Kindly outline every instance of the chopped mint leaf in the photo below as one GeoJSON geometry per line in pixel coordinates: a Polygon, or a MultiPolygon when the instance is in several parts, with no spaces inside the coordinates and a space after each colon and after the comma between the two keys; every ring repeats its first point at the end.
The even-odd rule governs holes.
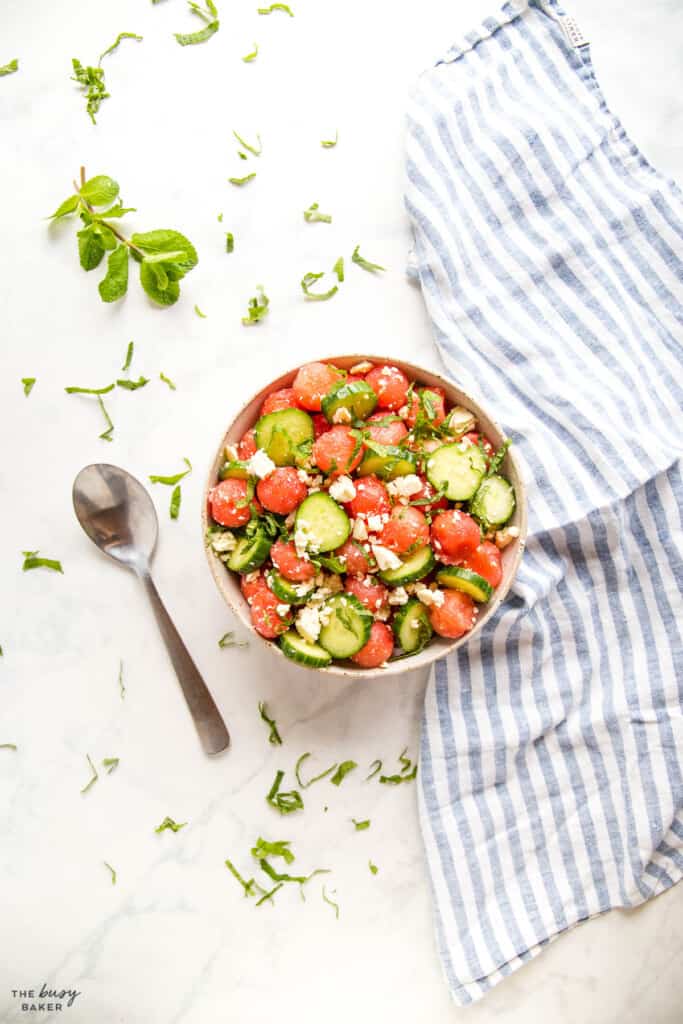
{"type": "Polygon", "coordinates": [[[237,647],[248,647],[249,645],[247,641],[236,641],[234,632],[230,631],[222,636],[218,641],[219,648],[223,649],[237,647]]]}
{"type": "Polygon", "coordinates": [[[27,377],[20,379],[23,386],[24,394],[25,396],[29,396],[36,382],[36,378],[32,377],[27,377]]]}
{"type": "Polygon", "coordinates": [[[491,476],[496,474],[502,463],[508,450],[512,443],[512,439],[506,439],[495,453],[491,456],[486,476],[491,476]]]}
{"type": "Polygon", "coordinates": [[[16,745],[12,743],[2,743],[4,744],[0,744],[0,749],[8,749],[13,751],[17,751],[17,745],[16,745]]]}
{"type": "Polygon", "coordinates": [[[370,819],[358,821],[354,818],[351,818],[353,823],[356,831],[361,831],[366,830],[370,827],[371,823],[370,819]]]}
{"type": "Polygon", "coordinates": [[[155,833],[160,833],[166,830],[170,830],[175,833],[176,833],[188,824],[187,822],[181,823],[176,823],[173,819],[166,815],[161,824],[154,829],[155,833]]]}
{"type": "Polygon", "coordinates": [[[374,875],[378,874],[379,869],[376,865],[371,862],[373,861],[369,861],[368,863],[370,871],[374,875]]]}
{"type": "Polygon", "coordinates": [[[324,272],[317,273],[309,272],[304,275],[301,281],[301,287],[307,300],[318,301],[324,301],[329,299],[335,295],[339,286],[335,285],[325,293],[314,293],[310,291],[311,286],[317,281],[324,276],[324,272]]]}
{"type": "Polygon", "coordinates": [[[259,134],[256,135],[258,148],[249,144],[233,129],[232,133],[241,146],[249,152],[256,156],[260,156],[262,152],[262,142],[259,134]]]}
{"type": "MultiPolygon", "coordinates": [[[[107,262],[107,272],[97,287],[102,301],[107,302],[117,301],[125,295],[128,287],[129,253],[128,247],[124,244],[120,244],[109,254],[107,262]]],[[[110,211],[105,211],[106,215],[110,215],[110,211]]]]}
{"type": "Polygon", "coordinates": [[[99,777],[96,769],[89,754],[87,754],[86,757],[92,773],[92,775],[90,779],[87,783],[81,790],[81,794],[85,794],[92,787],[99,777]]]}
{"type": "Polygon", "coordinates": [[[220,223],[222,223],[223,219],[223,212],[222,212],[217,215],[217,221],[220,223]]]}
{"type": "Polygon", "coordinates": [[[268,716],[267,708],[265,702],[260,701],[258,705],[259,714],[263,721],[270,727],[269,742],[274,745],[282,745],[282,741],[275,720],[268,716]]]}
{"type": "Polygon", "coordinates": [[[319,212],[319,204],[315,201],[303,214],[304,218],[307,223],[313,223],[317,222],[332,223],[332,216],[319,212]]]}
{"type": "Polygon", "coordinates": [[[63,574],[63,569],[60,561],[48,558],[38,557],[38,551],[23,551],[24,559],[22,570],[26,571],[42,567],[50,569],[63,574]]]}
{"type": "Polygon", "coordinates": [[[101,396],[98,393],[97,400],[105,420],[106,426],[105,430],[99,436],[100,438],[110,442],[113,440],[112,435],[114,429],[114,425],[107,411],[101,396]]]}
{"type": "Polygon", "coordinates": [[[124,699],[125,695],[126,688],[123,681],[123,662],[121,659],[119,665],[118,681],[121,699],[124,699]]]}
{"type": "Polygon", "coordinates": [[[128,390],[134,391],[145,386],[149,381],[149,379],[141,375],[136,382],[129,379],[117,379],[116,383],[118,387],[128,390]]]}
{"type": "Polygon", "coordinates": [[[321,140],[321,146],[324,148],[332,148],[336,146],[338,142],[338,129],[335,133],[335,137],[334,140],[321,140]]]}
{"type": "Polygon", "coordinates": [[[400,774],[396,774],[388,776],[384,775],[380,775],[379,782],[383,784],[396,785],[416,779],[418,765],[416,763],[411,772],[405,773],[405,771],[400,774]]]}
{"type": "Polygon", "coordinates": [[[374,777],[377,773],[381,771],[382,767],[382,761],[378,759],[373,761],[370,767],[372,772],[367,776],[365,781],[367,781],[374,777]]]}
{"type": "Polygon", "coordinates": [[[231,177],[227,180],[233,184],[239,186],[243,185],[247,183],[256,177],[256,172],[252,172],[242,177],[231,177]]]}
{"type": "Polygon", "coordinates": [[[102,764],[106,770],[109,775],[118,767],[120,759],[116,757],[112,758],[107,758],[103,759],[102,764]]]}
{"type": "Polygon", "coordinates": [[[252,854],[255,858],[260,860],[268,856],[279,856],[283,858],[287,864],[291,864],[295,858],[294,854],[290,850],[291,841],[275,841],[271,842],[259,837],[251,851],[252,854]]]}
{"type": "Polygon", "coordinates": [[[272,3],[268,8],[258,8],[256,12],[260,15],[268,15],[275,11],[281,11],[287,14],[291,17],[294,17],[294,13],[288,5],[283,3],[272,3]]]}
{"type": "Polygon", "coordinates": [[[231,254],[234,250],[234,235],[230,232],[226,232],[226,252],[231,254]]]}
{"type": "Polygon", "coordinates": [[[248,305],[247,316],[242,318],[242,324],[246,326],[250,326],[259,322],[267,315],[269,307],[269,300],[260,284],[256,286],[257,295],[250,299],[248,305]]]}
{"type": "Polygon", "coordinates": [[[300,756],[296,763],[295,770],[295,775],[297,782],[301,788],[307,788],[314,783],[321,780],[333,772],[337,767],[337,763],[335,763],[323,772],[313,777],[307,782],[303,782],[300,775],[301,766],[306,758],[311,756],[310,752],[307,752],[300,756]]]}
{"type": "Polygon", "coordinates": [[[206,314],[201,311],[201,310],[196,303],[194,307],[195,314],[201,318],[206,318],[207,316],[206,314]]]}
{"type": "Polygon", "coordinates": [[[161,371],[159,376],[160,380],[167,384],[170,389],[175,391],[177,389],[175,383],[162,372],[161,371]]]}
{"type": "Polygon", "coordinates": [[[86,388],[73,386],[65,388],[65,392],[69,394],[79,394],[102,395],[111,392],[115,387],[115,383],[101,388],[86,388]]]}
{"type": "Polygon", "coordinates": [[[344,261],[343,257],[339,257],[333,266],[332,272],[336,274],[337,278],[340,283],[344,282],[344,261]]]}
{"type": "Polygon", "coordinates": [[[286,873],[279,873],[264,859],[260,859],[259,864],[261,868],[273,881],[280,882],[292,882],[297,883],[303,886],[313,877],[322,873],[328,873],[328,869],[317,869],[308,875],[293,876],[286,873]]]}
{"type": "Polygon", "coordinates": [[[242,160],[248,160],[248,159],[247,155],[243,152],[238,150],[238,157],[242,160]]]}
{"type": "Polygon", "coordinates": [[[322,887],[322,895],[323,901],[329,905],[334,908],[335,912],[336,919],[339,919],[340,913],[340,909],[338,904],[327,896],[326,889],[324,884],[322,887]]]}
{"type": "Polygon", "coordinates": [[[372,263],[361,256],[359,252],[359,245],[357,245],[354,250],[352,256],[352,261],[364,269],[371,272],[378,271],[384,271],[386,268],[378,264],[372,263]]]}
{"type": "Polygon", "coordinates": [[[267,892],[257,901],[255,905],[256,907],[260,906],[267,900],[272,901],[272,897],[283,887],[283,883],[279,882],[274,888],[267,892]]]}
{"type": "Polygon", "coordinates": [[[254,42],[254,47],[253,51],[246,55],[242,57],[242,62],[253,62],[256,58],[258,54],[258,44],[254,42]]]}
{"type": "Polygon", "coordinates": [[[352,760],[342,761],[335,773],[330,780],[332,784],[339,786],[347,774],[357,767],[357,763],[352,760]]]}
{"type": "Polygon", "coordinates": [[[134,342],[130,341],[127,347],[126,355],[124,363],[120,370],[123,372],[127,372],[131,365],[134,353],[134,342]]]}
{"type": "Polygon", "coordinates": [[[116,885],[117,879],[117,874],[115,869],[107,862],[103,862],[105,866],[109,871],[111,873],[111,877],[112,885],[116,885]]]}
{"type": "Polygon", "coordinates": [[[225,864],[244,890],[244,894],[248,897],[254,895],[255,880],[252,878],[247,881],[244,879],[235,866],[229,859],[225,859],[225,864]]]}
{"type": "Polygon", "coordinates": [[[73,80],[79,84],[86,99],[86,111],[93,124],[96,124],[96,117],[103,99],[108,98],[110,94],[106,90],[104,79],[104,71],[101,67],[84,66],[77,58],[72,58],[73,80]]]}
{"type": "Polygon", "coordinates": [[[182,458],[188,468],[186,470],[171,476],[155,475],[150,475],[149,479],[151,483],[158,483],[169,486],[174,486],[187,475],[192,471],[192,466],[189,460],[185,457],[182,458]]]}
{"type": "Polygon", "coordinates": [[[181,485],[177,484],[173,489],[170,501],[169,513],[171,520],[178,520],[182,497],[181,492],[181,485]]]}
{"type": "Polygon", "coordinates": [[[143,37],[134,33],[128,32],[120,32],[114,43],[100,55],[98,63],[101,63],[102,59],[116,50],[123,39],[134,39],[138,41],[142,41],[143,37]]]}
{"type": "Polygon", "coordinates": [[[218,31],[220,24],[216,7],[212,0],[206,0],[206,8],[202,9],[198,3],[188,0],[190,11],[205,22],[205,27],[193,33],[186,34],[180,33],[173,33],[178,43],[183,46],[197,44],[205,41],[218,31]]]}
{"type": "Polygon", "coordinates": [[[4,65],[0,66],[0,77],[3,77],[9,75],[18,71],[19,65],[18,59],[13,59],[8,63],[4,65]]]}
{"type": "Polygon", "coordinates": [[[281,814],[288,814],[304,807],[303,801],[299,792],[295,790],[288,792],[279,792],[280,785],[284,776],[284,771],[278,770],[270,790],[266,797],[267,802],[272,806],[279,810],[281,814]]]}

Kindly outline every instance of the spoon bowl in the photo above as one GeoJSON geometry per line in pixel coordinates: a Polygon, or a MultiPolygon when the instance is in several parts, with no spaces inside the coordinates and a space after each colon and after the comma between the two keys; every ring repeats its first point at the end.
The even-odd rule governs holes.
{"type": "Polygon", "coordinates": [[[102,552],[135,572],[145,589],[205,753],[216,754],[229,746],[229,733],[207,687],[159,596],[151,576],[150,564],[158,539],[158,521],[155,508],[147,491],[138,480],[121,468],[107,464],[92,464],[81,470],[75,478],[72,491],[75,514],[85,533],[102,552]]]}

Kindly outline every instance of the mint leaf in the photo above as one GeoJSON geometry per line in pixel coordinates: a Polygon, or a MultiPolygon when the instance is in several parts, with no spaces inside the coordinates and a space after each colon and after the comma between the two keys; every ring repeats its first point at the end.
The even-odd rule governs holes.
{"type": "Polygon", "coordinates": [[[126,356],[123,366],[121,368],[122,372],[126,372],[129,370],[132,360],[134,352],[134,342],[130,341],[127,347],[126,356]]]}
{"type": "Polygon", "coordinates": [[[240,177],[231,177],[227,180],[234,185],[239,186],[243,185],[247,183],[256,177],[256,172],[252,172],[246,176],[240,177]]]}
{"type": "Polygon", "coordinates": [[[7,64],[0,67],[0,77],[3,77],[9,75],[18,71],[19,66],[18,59],[13,59],[7,64]]]}
{"type": "Polygon", "coordinates": [[[232,133],[243,148],[247,150],[255,156],[260,156],[262,152],[262,145],[260,135],[256,135],[258,142],[258,148],[250,145],[233,129],[232,133]]]}
{"type": "MultiPolygon", "coordinates": [[[[254,891],[255,882],[254,878],[249,879],[248,881],[244,879],[230,859],[226,859],[225,864],[235,878],[243,888],[245,896],[250,896],[255,895],[254,891]]],[[[266,894],[267,896],[271,894],[266,894]]]]}
{"type": "Polygon", "coordinates": [[[310,272],[305,274],[301,281],[301,287],[307,300],[316,301],[324,301],[329,299],[335,295],[339,286],[335,285],[325,293],[316,293],[309,291],[313,284],[324,276],[324,272],[316,273],[310,272]]]}
{"type": "Polygon", "coordinates": [[[206,23],[205,27],[193,33],[186,34],[180,33],[173,33],[178,43],[183,46],[197,44],[205,41],[218,31],[220,23],[217,16],[217,10],[212,0],[207,0],[206,8],[202,9],[198,4],[192,0],[188,0],[188,2],[191,12],[199,17],[206,23]]]}
{"type": "Polygon", "coordinates": [[[265,702],[261,701],[258,704],[258,708],[261,719],[270,727],[269,738],[269,742],[273,745],[282,745],[282,740],[277,727],[275,720],[269,717],[265,702]]]}
{"type": "Polygon", "coordinates": [[[252,856],[259,860],[263,859],[268,856],[279,856],[283,858],[287,864],[291,864],[295,858],[294,854],[290,851],[290,841],[267,841],[260,837],[257,838],[255,846],[251,850],[252,856]]]}
{"type": "Polygon", "coordinates": [[[322,891],[322,895],[323,901],[334,908],[336,918],[339,919],[340,911],[339,905],[334,901],[329,898],[326,892],[325,886],[323,884],[322,891]]]}
{"type": "Polygon", "coordinates": [[[335,134],[334,140],[321,140],[321,146],[324,148],[332,148],[336,146],[338,142],[338,129],[335,134]]]}
{"type": "Polygon", "coordinates": [[[143,37],[134,33],[128,32],[120,32],[114,43],[100,55],[98,63],[101,63],[102,59],[116,50],[123,39],[134,39],[140,41],[144,38],[143,37]]]}
{"type": "Polygon", "coordinates": [[[284,771],[278,770],[270,790],[266,797],[267,802],[272,806],[279,810],[281,814],[288,814],[304,807],[303,801],[299,792],[295,790],[288,792],[281,793],[279,790],[284,775],[284,771]]]}
{"type": "Polygon", "coordinates": [[[92,224],[77,232],[79,257],[80,263],[84,270],[90,271],[96,268],[103,258],[105,251],[105,247],[100,233],[96,231],[96,225],[92,224]]]}
{"type": "Polygon", "coordinates": [[[106,89],[104,79],[104,70],[98,67],[84,66],[78,59],[72,58],[72,66],[74,74],[71,78],[80,85],[87,101],[86,110],[93,124],[97,124],[95,115],[99,110],[102,100],[110,96],[106,89]]]}
{"type": "Polygon", "coordinates": [[[382,767],[382,762],[380,759],[376,759],[370,766],[371,770],[370,774],[366,777],[365,781],[367,781],[374,777],[377,773],[381,771],[382,767]]]}
{"type": "Polygon", "coordinates": [[[195,248],[185,236],[176,231],[168,229],[158,229],[153,231],[142,233],[136,233],[131,236],[131,241],[135,248],[144,253],[146,258],[153,262],[155,258],[165,260],[179,272],[179,276],[169,275],[173,281],[183,276],[197,265],[198,259],[195,248]]]}
{"type": "Polygon", "coordinates": [[[181,503],[181,488],[180,484],[177,484],[172,493],[170,501],[169,513],[172,520],[178,520],[181,503]]]}
{"type": "Polygon", "coordinates": [[[332,784],[339,786],[347,774],[349,773],[357,767],[357,763],[352,760],[342,761],[335,773],[330,780],[332,784]]]}
{"type": "Polygon", "coordinates": [[[333,266],[332,272],[336,274],[337,278],[340,283],[344,282],[344,259],[340,256],[333,266]]]}
{"type": "Polygon", "coordinates": [[[80,200],[78,195],[72,195],[61,203],[52,215],[50,215],[49,219],[56,220],[76,211],[79,205],[80,200]]]}
{"type": "Polygon", "coordinates": [[[87,783],[81,790],[81,794],[85,794],[92,787],[99,777],[96,769],[89,754],[85,754],[92,773],[90,780],[87,783]]]}
{"type": "Polygon", "coordinates": [[[127,246],[120,244],[108,255],[107,271],[105,276],[99,284],[98,288],[101,299],[105,302],[111,302],[116,301],[125,295],[128,285],[129,254],[127,246]]]}
{"type": "Polygon", "coordinates": [[[113,382],[112,384],[101,388],[86,388],[74,386],[66,387],[64,391],[68,394],[81,394],[100,395],[108,393],[114,389],[115,385],[113,382]]]}
{"type": "Polygon", "coordinates": [[[60,561],[38,556],[38,551],[23,551],[24,559],[22,566],[22,571],[27,571],[43,567],[63,574],[63,569],[60,561]]]}
{"type": "Polygon", "coordinates": [[[115,885],[117,880],[117,874],[115,869],[107,862],[102,862],[111,874],[112,885],[115,885]]]}
{"type": "Polygon", "coordinates": [[[36,382],[36,378],[30,377],[26,377],[21,379],[25,396],[29,396],[36,382]]]}
{"type": "Polygon", "coordinates": [[[158,483],[169,486],[174,486],[192,471],[192,466],[189,460],[185,456],[183,459],[188,468],[186,470],[172,476],[154,475],[150,475],[149,479],[151,483],[158,483]]]}
{"type": "Polygon", "coordinates": [[[169,281],[168,276],[162,267],[159,271],[152,265],[142,261],[140,268],[140,281],[144,290],[150,298],[158,304],[164,306],[172,305],[179,299],[180,289],[178,281],[169,281]]]}
{"type": "Polygon", "coordinates": [[[253,62],[256,58],[258,54],[258,45],[254,42],[254,48],[252,52],[242,57],[243,62],[253,62]]]}
{"type": "Polygon", "coordinates": [[[371,823],[370,819],[358,821],[356,819],[352,818],[353,823],[356,831],[361,831],[366,830],[370,828],[371,823]]]}
{"type": "Polygon", "coordinates": [[[258,323],[268,314],[269,300],[265,294],[261,285],[257,285],[257,296],[253,297],[249,300],[247,316],[242,318],[242,325],[249,326],[258,323]]]}
{"type": "Polygon", "coordinates": [[[160,380],[167,384],[170,389],[175,391],[177,389],[175,383],[162,372],[160,372],[159,376],[160,380]]]}
{"type": "Polygon", "coordinates": [[[137,390],[145,386],[150,380],[141,375],[136,382],[127,378],[123,379],[117,379],[116,383],[118,387],[128,390],[133,391],[137,390]]]}
{"type": "Polygon", "coordinates": [[[231,254],[234,250],[234,235],[230,232],[226,232],[226,252],[231,254]]]}
{"type": "Polygon", "coordinates": [[[294,17],[294,14],[290,7],[286,4],[277,2],[279,3],[272,3],[268,8],[258,8],[256,12],[260,15],[268,15],[275,11],[281,11],[287,14],[291,17],[294,17]]]}
{"type": "Polygon", "coordinates": [[[336,762],[326,770],[311,778],[308,782],[304,782],[301,778],[300,772],[302,764],[311,755],[309,751],[300,756],[295,765],[295,775],[297,782],[301,788],[307,788],[314,783],[321,780],[336,770],[338,766],[336,762]]]}
{"type": "Polygon", "coordinates": [[[352,256],[352,261],[364,269],[371,272],[380,271],[384,271],[386,268],[378,264],[372,263],[361,256],[359,252],[359,245],[357,245],[354,250],[352,256]]]}
{"type": "Polygon", "coordinates": [[[102,206],[114,201],[119,193],[119,184],[107,175],[99,175],[90,179],[83,184],[79,190],[80,196],[93,206],[102,206]]]}
{"type": "Polygon", "coordinates": [[[98,393],[97,400],[105,420],[106,427],[102,434],[99,435],[100,439],[103,439],[109,442],[113,441],[112,433],[113,435],[114,425],[107,411],[101,396],[98,393]]]}
{"type": "Polygon", "coordinates": [[[379,872],[379,868],[369,860],[368,865],[370,870],[373,875],[375,875],[379,872]]]}
{"type": "Polygon", "coordinates": [[[112,758],[107,758],[103,759],[102,764],[106,770],[107,774],[111,774],[118,766],[120,762],[120,758],[114,757],[112,758]]]}
{"type": "Polygon", "coordinates": [[[188,824],[187,822],[181,823],[176,823],[173,819],[168,816],[166,816],[162,822],[153,830],[158,834],[166,830],[170,830],[175,833],[176,833],[188,824]]]}
{"type": "Polygon", "coordinates": [[[319,205],[316,201],[306,210],[305,210],[303,215],[306,222],[311,223],[319,222],[330,223],[332,222],[332,216],[319,212],[319,205]]]}
{"type": "Polygon", "coordinates": [[[246,641],[238,641],[235,639],[235,635],[233,631],[229,631],[222,636],[218,641],[219,648],[224,649],[229,649],[235,647],[248,647],[249,643],[246,641]]]}
{"type": "Polygon", "coordinates": [[[13,751],[17,751],[17,745],[12,743],[4,743],[0,744],[0,749],[8,749],[13,751]]]}
{"type": "Polygon", "coordinates": [[[120,201],[108,209],[101,211],[98,215],[99,217],[111,219],[117,219],[122,217],[129,212],[136,212],[136,208],[130,208],[124,207],[120,201]]]}
{"type": "Polygon", "coordinates": [[[207,318],[207,315],[201,311],[197,304],[195,304],[194,309],[195,312],[198,317],[203,318],[207,318]]]}

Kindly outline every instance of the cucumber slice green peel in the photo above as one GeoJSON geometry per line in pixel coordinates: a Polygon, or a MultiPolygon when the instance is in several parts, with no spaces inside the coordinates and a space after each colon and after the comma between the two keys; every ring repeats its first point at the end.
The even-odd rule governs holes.
{"type": "Polygon", "coordinates": [[[295,520],[295,533],[300,530],[306,538],[311,554],[323,553],[338,548],[347,540],[350,533],[350,523],[346,512],[327,493],[318,492],[308,496],[298,507],[295,520]]]}
{"type": "Polygon", "coordinates": [[[368,642],[374,617],[353,594],[341,593],[332,596],[322,604],[321,613],[328,621],[322,626],[319,637],[319,643],[333,657],[341,659],[348,658],[357,653],[368,642]]]}
{"type": "Polygon", "coordinates": [[[314,436],[313,419],[305,412],[293,407],[269,413],[259,419],[255,427],[255,440],[258,448],[265,450],[277,466],[294,465],[308,457],[314,436]]]}
{"type": "Polygon", "coordinates": [[[399,645],[406,654],[415,654],[422,650],[429,642],[433,634],[433,630],[425,606],[415,598],[411,598],[405,605],[400,608],[395,617],[392,626],[395,637],[399,645]]]}
{"type": "Polygon", "coordinates": [[[481,521],[487,529],[504,525],[510,518],[514,511],[516,502],[514,488],[508,480],[500,475],[495,474],[485,478],[477,490],[470,504],[470,513],[481,521]]]}
{"type": "Polygon", "coordinates": [[[462,567],[452,566],[440,570],[437,574],[437,580],[441,585],[452,589],[456,589],[468,594],[476,601],[480,603],[486,603],[493,594],[493,588],[488,581],[475,572],[462,567]]]}
{"type": "Polygon", "coordinates": [[[389,586],[399,586],[418,581],[428,575],[435,565],[435,560],[431,547],[427,545],[417,551],[404,561],[400,567],[383,571],[378,574],[381,580],[389,586]]]}
{"type": "Polygon", "coordinates": [[[349,383],[341,381],[322,399],[321,408],[328,422],[333,423],[335,413],[342,408],[347,410],[352,420],[364,420],[375,410],[378,399],[376,394],[366,381],[353,381],[349,383]]]}
{"type": "Polygon", "coordinates": [[[284,654],[292,660],[302,665],[314,668],[323,668],[329,665],[332,660],[331,655],[319,645],[305,641],[295,630],[289,630],[280,636],[279,645],[284,654]]]}
{"type": "Polygon", "coordinates": [[[443,445],[431,454],[427,461],[426,469],[429,482],[438,490],[442,490],[450,501],[467,501],[474,496],[486,472],[487,465],[485,456],[479,447],[471,444],[459,442],[460,443],[443,445]]]}

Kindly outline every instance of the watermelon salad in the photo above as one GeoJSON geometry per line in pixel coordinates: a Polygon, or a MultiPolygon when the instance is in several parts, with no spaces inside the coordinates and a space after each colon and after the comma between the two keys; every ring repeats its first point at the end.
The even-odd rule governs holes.
{"type": "Polygon", "coordinates": [[[277,642],[286,656],[308,667],[324,668],[334,661],[348,661],[367,669],[386,666],[392,658],[416,655],[437,636],[455,640],[473,629],[480,607],[488,602],[503,578],[501,552],[520,532],[508,524],[516,506],[513,485],[499,472],[509,441],[496,452],[467,408],[448,405],[442,388],[412,382],[397,366],[361,361],[346,371],[326,362],[302,365],[290,386],[273,391],[264,399],[257,422],[235,445],[227,444],[217,483],[209,491],[207,543],[214,555],[241,578],[241,590],[250,608],[254,629],[265,639],[277,642]]]}

